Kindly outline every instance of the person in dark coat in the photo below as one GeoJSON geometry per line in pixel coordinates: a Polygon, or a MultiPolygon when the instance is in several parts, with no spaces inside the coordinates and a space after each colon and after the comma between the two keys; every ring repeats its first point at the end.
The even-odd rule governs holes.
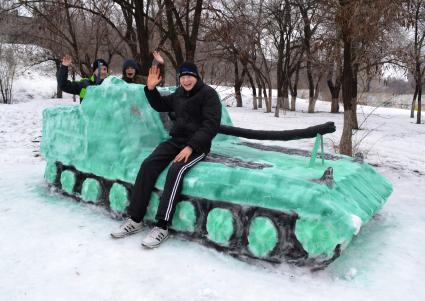
{"type": "Polygon", "coordinates": [[[214,89],[202,82],[196,65],[190,62],[185,62],[177,69],[180,86],[173,94],[161,96],[156,87],[162,80],[158,66],[154,65],[150,68],[145,91],[146,96],[152,108],[159,112],[175,112],[175,122],[170,131],[170,139],[158,145],[151,155],[145,159],[140,168],[130,200],[129,213],[129,218],[123,222],[119,229],[111,234],[113,238],[121,238],[141,231],[143,227],[142,221],[147,209],[155,182],[162,171],[172,162],[167,174],[166,181],[156,216],[157,224],[142,242],[143,247],[152,248],[159,246],[168,236],[168,227],[172,220],[176,204],[179,199],[184,175],[192,167],[203,159],[210,151],[212,139],[217,135],[220,125],[222,108],[218,95],[214,89]]]}
{"type": "MultiPolygon", "coordinates": [[[[135,60],[131,59],[127,59],[123,64],[122,71],[123,72],[122,79],[128,83],[142,84],[146,85],[147,77],[148,76],[142,76],[140,73],[140,67],[135,60]]],[[[155,51],[153,53],[154,58],[153,65],[158,64],[164,64],[164,61],[159,52],[155,51]]]]}
{"type": "Polygon", "coordinates": [[[145,76],[140,75],[140,69],[138,64],[132,59],[127,59],[123,64],[122,71],[123,73],[122,78],[125,82],[129,83],[142,84],[146,84],[147,77],[145,76]]]}
{"type": "Polygon", "coordinates": [[[62,63],[57,73],[57,80],[59,88],[64,92],[80,96],[80,104],[85,96],[87,87],[94,85],[100,85],[103,81],[108,75],[108,65],[105,60],[101,59],[97,59],[93,62],[92,66],[92,75],[88,78],[84,78],[78,81],[74,81],[72,82],[68,80],[68,68],[72,63],[72,59],[70,55],[65,55],[62,61],[62,63]]]}

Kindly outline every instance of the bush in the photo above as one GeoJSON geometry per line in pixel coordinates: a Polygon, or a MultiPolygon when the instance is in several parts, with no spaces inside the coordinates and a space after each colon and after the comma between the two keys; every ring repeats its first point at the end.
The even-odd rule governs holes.
{"type": "Polygon", "coordinates": [[[13,83],[16,72],[17,64],[17,60],[15,55],[14,46],[9,44],[4,44],[0,42],[0,89],[1,101],[6,104],[12,104],[12,91],[13,83]]]}

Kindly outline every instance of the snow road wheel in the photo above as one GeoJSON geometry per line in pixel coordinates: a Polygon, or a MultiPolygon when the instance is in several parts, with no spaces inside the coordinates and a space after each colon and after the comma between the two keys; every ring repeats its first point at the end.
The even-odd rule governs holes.
{"type": "Polygon", "coordinates": [[[278,232],[276,227],[270,218],[264,217],[259,216],[254,218],[251,222],[249,230],[248,239],[248,249],[254,256],[259,257],[265,257],[275,248],[278,243],[278,232]]]}
{"type": "Polygon", "coordinates": [[[187,201],[180,201],[176,206],[176,208],[172,222],[171,228],[178,231],[187,232],[194,232],[196,224],[197,218],[196,210],[194,206],[191,202],[187,201]]]}
{"type": "Polygon", "coordinates": [[[123,185],[116,183],[114,183],[111,188],[109,193],[109,197],[110,207],[113,211],[120,213],[124,212],[128,204],[128,193],[127,189],[123,185]]]}
{"type": "Polygon", "coordinates": [[[69,170],[66,170],[62,172],[60,179],[61,186],[64,191],[70,194],[72,194],[76,183],[76,177],[75,173],[69,170]]]}
{"type": "Polygon", "coordinates": [[[96,179],[88,178],[83,182],[81,196],[84,201],[90,201],[95,203],[99,202],[99,200],[101,193],[101,187],[100,183],[96,179]]]}
{"type": "Polygon", "coordinates": [[[231,211],[226,209],[220,208],[216,208],[211,210],[208,214],[206,227],[208,234],[208,239],[218,244],[224,245],[228,244],[231,237],[234,232],[234,228],[233,215],[231,211]]]}
{"type": "Polygon", "coordinates": [[[156,220],[156,214],[159,206],[159,202],[160,202],[158,194],[152,192],[151,197],[144,219],[145,220],[153,222],[157,221],[156,220]]]}
{"type": "Polygon", "coordinates": [[[56,179],[58,171],[56,164],[51,162],[48,162],[46,165],[44,176],[44,177],[48,183],[53,184],[55,184],[56,179]]]}

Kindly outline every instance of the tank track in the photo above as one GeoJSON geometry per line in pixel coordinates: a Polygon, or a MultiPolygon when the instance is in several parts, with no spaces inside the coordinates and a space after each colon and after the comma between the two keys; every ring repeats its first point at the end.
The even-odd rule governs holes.
{"type": "MultiPolygon", "coordinates": [[[[186,239],[197,242],[245,261],[258,260],[274,263],[288,262],[300,266],[309,266],[313,271],[323,269],[340,255],[340,245],[336,247],[332,258],[309,258],[308,254],[297,239],[294,232],[298,215],[294,212],[288,213],[261,207],[241,205],[222,201],[215,201],[183,195],[176,206],[183,201],[192,205],[195,211],[196,221],[192,231],[182,231],[171,228],[171,232],[186,239]],[[260,256],[250,249],[250,227],[253,221],[258,218],[266,218],[273,224],[277,234],[277,242],[266,253],[260,256]],[[215,208],[226,210],[232,215],[233,232],[226,242],[222,243],[212,240],[209,234],[207,225],[209,213],[215,208]]],[[[111,188],[115,183],[122,185],[130,196],[133,184],[123,181],[106,179],[90,173],[84,173],[71,166],[65,165],[59,162],[55,162],[57,173],[54,181],[50,183],[63,194],[83,203],[94,203],[83,199],[81,195],[83,183],[86,179],[93,179],[97,180],[101,188],[99,200],[96,204],[106,209],[114,219],[121,219],[127,216],[126,209],[118,212],[112,209],[109,196],[111,188]],[[76,180],[71,192],[63,189],[61,182],[61,174],[65,171],[71,171],[75,176],[76,180]]],[[[159,189],[153,192],[159,198],[162,193],[159,189]]],[[[144,222],[149,225],[153,224],[152,220],[144,222]]]]}

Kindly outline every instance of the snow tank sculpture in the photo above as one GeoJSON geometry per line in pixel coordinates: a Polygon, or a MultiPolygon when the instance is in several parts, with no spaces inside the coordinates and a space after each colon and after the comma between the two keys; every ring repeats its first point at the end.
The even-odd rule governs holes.
{"type": "MultiPolygon", "coordinates": [[[[316,160],[316,152],[322,135],[332,129],[333,124],[329,123],[302,131],[291,132],[295,138],[318,136],[313,154],[309,152],[274,146],[267,146],[229,135],[220,134],[214,139],[211,152],[206,159],[190,171],[184,179],[182,197],[178,202],[171,228],[176,234],[243,258],[257,258],[273,262],[289,261],[300,265],[307,264],[316,268],[324,267],[337,257],[359,231],[383,205],[393,190],[390,183],[359,157],[355,158],[323,154],[322,146],[322,160],[316,160]]],[[[57,187],[60,191],[81,201],[95,203],[105,207],[117,218],[125,215],[129,197],[141,162],[162,141],[168,138],[167,126],[169,119],[153,110],[148,103],[141,85],[128,84],[116,77],[108,77],[101,86],[90,87],[81,106],[66,106],[47,109],[43,112],[43,126],[41,150],[47,162],[45,176],[47,182],[57,187]]],[[[166,169],[158,179],[145,219],[148,223],[153,221],[165,179],[166,169]]],[[[229,115],[223,105],[222,133],[233,134],[229,115]]],[[[240,136],[249,137],[252,133],[240,129],[240,136]]],[[[272,140],[280,134],[265,132],[272,140]]],[[[170,88],[162,88],[160,93],[171,93],[170,88]]]]}

